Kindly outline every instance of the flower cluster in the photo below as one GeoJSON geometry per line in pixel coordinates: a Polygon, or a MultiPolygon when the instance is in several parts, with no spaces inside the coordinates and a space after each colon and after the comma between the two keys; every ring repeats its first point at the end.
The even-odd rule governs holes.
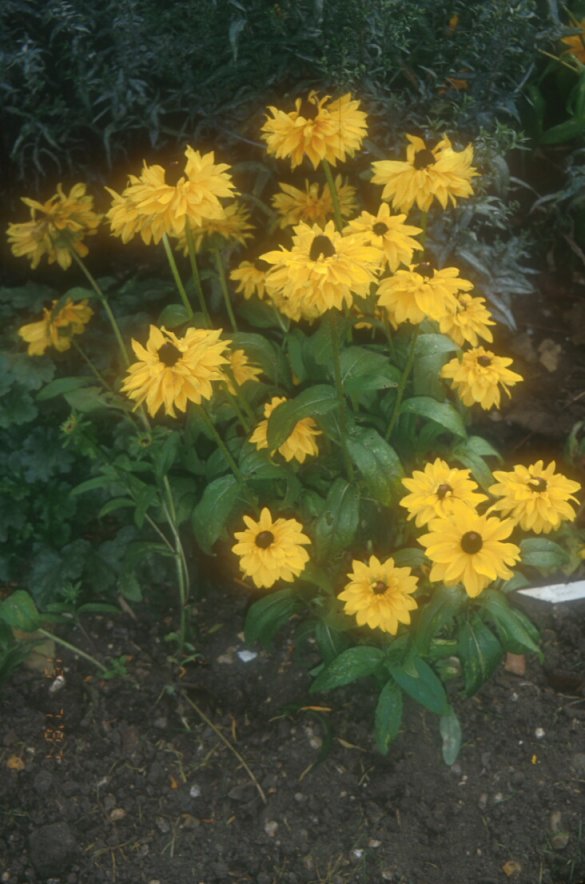
{"type": "Polygon", "coordinates": [[[48,348],[52,347],[61,353],[71,348],[73,336],[82,334],[93,315],[93,311],[89,306],[87,300],[75,302],[67,298],[64,303],[54,300],[49,308],[43,309],[43,318],[38,321],[24,325],[18,331],[19,336],[28,344],[27,353],[31,356],[42,356],[48,348]]]}

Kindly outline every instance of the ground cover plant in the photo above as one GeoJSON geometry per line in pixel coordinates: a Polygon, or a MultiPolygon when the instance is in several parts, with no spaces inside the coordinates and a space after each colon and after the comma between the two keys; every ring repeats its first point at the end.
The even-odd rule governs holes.
{"type": "MultiPolygon", "coordinates": [[[[73,499],[93,494],[110,535],[97,555],[53,595],[18,587],[0,605],[6,671],[21,657],[23,632],[68,641],[46,627],[86,611],[111,611],[111,598],[85,597],[84,569],[108,573],[106,588],[126,605],[149,599],[150,565],[166,588],[174,581],[178,615],[167,639],[179,664],[197,655],[191,615],[198,547],[228,580],[240,576],[253,601],[246,618],[247,640],[268,643],[292,621],[298,645],[312,642],[320,654],[310,691],[320,694],[367,678],[375,697],[374,732],[377,748],[385,754],[400,731],[405,696],[439,717],[445,761],[456,761],[462,732],[444,683],[462,671],[466,695],[473,695],[508,652],[539,654],[538,635],[528,618],[509,601],[509,594],[541,573],[578,568],[581,542],[573,527],[580,485],[549,461],[504,464],[495,448],[472,430],[473,409],[497,409],[523,379],[510,358],[493,349],[496,321],[442,238],[445,213],[472,197],[480,177],[471,143],[455,149],[451,138],[405,133],[401,154],[373,161],[367,175],[351,177],[368,129],[367,117],[355,96],[307,93],[286,107],[269,106],[262,129],[269,159],[234,167],[193,146],[171,168],[145,162],[121,191],[108,188],[111,204],[103,220],[82,182],[43,201],[25,198],[31,220],[11,222],[7,232],[13,253],[36,266],[45,259],[84,281],[57,293],[39,316],[29,315],[17,330],[32,362],[55,350],[70,373],[41,379],[37,403],[63,398],[69,407],[60,427],[69,449],[86,458],[92,474],[73,489],[73,499]],[[84,259],[103,224],[125,244],[136,239],[164,254],[173,283],[134,278],[134,297],[151,297],[160,309],[124,318],[124,291],[115,278],[96,279],[84,259]],[[91,328],[98,316],[109,333],[91,342],[91,328]],[[287,177],[268,191],[281,169],[287,177]]],[[[96,662],[105,676],[122,673],[124,661],[96,662]]]]}

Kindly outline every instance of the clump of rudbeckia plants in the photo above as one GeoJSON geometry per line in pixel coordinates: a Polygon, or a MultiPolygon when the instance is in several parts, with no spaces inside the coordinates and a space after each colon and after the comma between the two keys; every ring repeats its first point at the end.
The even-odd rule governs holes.
{"type": "MultiPolygon", "coordinates": [[[[144,549],[174,563],[179,613],[174,638],[178,659],[193,651],[191,604],[197,590],[192,572],[195,546],[251,600],[245,626],[248,640],[268,643],[287,625],[318,652],[310,691],[319,694],[363,680],[376,695],[375,743],[385,753],[400,730],[405,696],[439,716],[446,761],[455,760],[461,731],[447,681],[459,672],[467,696],[478,690],[507,652],[540,654],[537,631],[509,594],[552,568],[576,568],[578,483],[544,461],[505,465],[492,445],[473,432],[473,411],[498,409],[523,379],[507,355],[492,350],[495,323],[486,301],[455,263],[440,267],[430,247],[433,219],[473,195],[478,177],[472,144],[458,150],[446,135],[436,143],[406,133],[404,155],[373,162],[368,181],[351,179],[351,160],[362,152],[369,122],[358,100],[348,93],[335,100],[312,92],[289,108],[269,107],[261,130],[267,167],[284,175],[268,201],[239,189],[235,168],[189,146],[179,171],[145,163],[120,193],[108,188],[111,205],[101,218],[82,183],[42,203],[26,200],[32,219],[11,224],[7,232],[13,252],[37,266],[44,257],[85,280],[48,306],[39,320],[29,316],[18,332],[31,357],[76,348],[80,373],[50,382],[39,394],[45,399],[61,394],[74,407],[63,432],[86,451],[93,474],[76,492],[99,488],[108,496],[101,514],[126,513],[144,531],[144,549]],[[85,265],[86,242],[100,228],[125,243],[136,241],[163,250],[175,291],[145,331],[129,336],[118,323],[115,287],[106,291],[85,265]],[[111,359],[104,371],[84,349],[84,331],[98,310],[111,326],[111,359]],[[107,416],[117,428],[117,456],[105,454],[91,426],[94,415],[107,416]]],[[[18,597],[8,612],[0,606],[0,619],[11,625],[18,597]]],[[[43,617],[36,611],[27,626],[34,628],[43,617]]]]}

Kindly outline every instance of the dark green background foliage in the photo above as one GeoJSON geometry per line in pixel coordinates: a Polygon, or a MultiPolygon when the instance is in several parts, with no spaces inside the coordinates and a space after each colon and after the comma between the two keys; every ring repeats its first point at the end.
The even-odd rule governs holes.
{"type": "Polygon", "coordinates": [[[264,104],[312,85],[333,90],[353,88],[396,127],[417,118],[420,124],[430,112],[457,127],[473,132],[502,114],[514,116],[519,92],[532,69],[539,45],[550,45],[549,27],[555,23],[544,0],[489,0],[420,0],[408,3],[398,0],[285,0],[275,3],[264,0],[169,0],[3,0],[0,10],[1,165],[6,182],[25,180],[29,189],[84,172],[94,178],[113,166],[128,168],[178,139],[212,147],[234,135],[256,141],[264,104]],[[447,77],[467,78],[469,89],[464,92],[448,87],[447,77]],[[458,27],[449,28],[451,16],[459,15],[458,27]]]}

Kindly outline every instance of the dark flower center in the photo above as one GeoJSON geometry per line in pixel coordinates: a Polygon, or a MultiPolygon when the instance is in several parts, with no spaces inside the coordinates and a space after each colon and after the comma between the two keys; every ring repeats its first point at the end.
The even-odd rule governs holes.
{"type": "Polygon", "coordinates": [[[490,366],[492,361],[490,357],[486,355],[482,355],[477,359],[477,363],[482,367],[486,367],[490,366]]]}
{"type": "Polygon", "coordinates": [[[417,264],[415,268],[416,272],[426,278],[431,278],[434,274],[434,269],[430,261],[425,261],[417,264]]]}
{"type": "Polygon", "coordinates": [[[335,253],[335,248],[329,237],[321,234],[315,237],[312,243],[309,256],[311,260],[316,261],[320,257],[332,257],[335,253]]]}
{"type": "Polygon", "coordinates": [[[536,492],[543,492],[547,490],[548,486],[547,480],[540,477],[529,480],[528,485],[536,492]]]}
{"type": "Polygon", "coordinates": [[[378,236],[383,236],[388,231],[388,227],[386,223],[382,222],[377,222],[372,229],[374,233],[378,236]]]}
{"type": "Polygon", "coordinates": [[[266,549],[274,542],[274,536],[272,532],[268,531],[262,531],[256,536],[255,541],[256,544],[259,548],[266,549]]]}
{"type": "Polygon", "coordinates": [[[299,111],[299,115],[308,120],[312,120],[316,118],[318,114],[318,106],[304,98],[301,103],[299,111]]]}
{"type": "Polygon", "coordinates": [[[443,500],[448,494],[452,492],[452,489],[450,485],[446,483],[441,483],[436,490],[436,494],[439,500],[443,500]]]}
{"type": "Polygon", "coordinates": [[[474,554],[480,551],[483,545],[483,541],[481,536],[479,533],[472,531],[468,531],[462,537],[460,543],[461,548],[465,553],[474,554]]]}
{"type": "Polygon", "coordinates": [[[413,166],[417,170],[423,170],[437,161],[431,150],[426,148],[419,151],[415,154],[413,166]]]}
{"type": "Polygon", "coordinates": [[[387,589],[387,584],[381,580],[377,580],[372,586],[372,590],[375,595],[381,595],[385,593],[387,589]]]}
{"type": "Polygon", "coordinates": [[[182,353],[170,342],[166,342],[158,351],[159,360],[167,367],[173,367],[181,357],[182,353]]]}

